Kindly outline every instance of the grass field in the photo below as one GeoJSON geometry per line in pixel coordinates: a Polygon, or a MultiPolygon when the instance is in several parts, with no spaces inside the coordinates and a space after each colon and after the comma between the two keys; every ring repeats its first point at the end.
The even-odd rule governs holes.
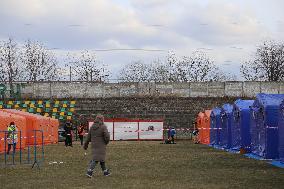
{"type": "Polygon", "coordinates": [[[189,141],[180,141],[174,145],[166,145],[159,142],[120,142],[111,142],[108,147],[107,162],[107,166],[111,169],[112,175],[108,177],[103,177],[99,166],[97,167],[93,178],[86,178],[85,172],[88,162],[90,159],[90,155],[84,156],[84,152],[77,142],[73,148],[69,147],[65,148],[61,142],[59,145],[49,145],[45,147],[45,160],[40,169],[31,169],[31,166],[23,165],[9,166],[0,170],[0,189],[15,188],[90,188],[110,188],[114,189],[127,188],[165,188],[169,189],[196,188],[254,188],[260,189],[269,188],[284,188],[284,169],[274,167],[264,162],[246,158],[238,154],[231,154],[220,150],[216,150],[203,145],[196,145],[189,141]],[[49,164],[50,161],[65,162],[61,164],[49,164]]]}

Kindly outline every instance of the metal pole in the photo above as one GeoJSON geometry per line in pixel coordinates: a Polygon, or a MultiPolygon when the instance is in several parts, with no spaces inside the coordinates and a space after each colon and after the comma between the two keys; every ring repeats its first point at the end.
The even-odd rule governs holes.
{"type": "Polygon", "coordinates": [[[70,65],[69,69],[70,68],[69,72],[70,71],[69,77],[70,75],[70,83],[72,80],[72,67],[70,65]]]}
{"type": "Polygon", "coordinates": [[[34,130],[34,162],[36,162],[36,130],[34,130]]]}
{"type": "Polygon", "coordinates": [[[51,100],[52,96],[52,84],[50,80],[49,82],[49,97],[51,100]]]}
{"type": "Polygon", "coordinates": [[[6,143],[7,145],[6,139],[7,141],[6,131],[4,131],[4,142],[5,150],[4,154],[5,158],[5,166],[7,162],[7,155],[6,152],[7,154],[7,150],[6,143]]]}
{"type": "Polygon", "coordinates": [[[15,163],[15,140],[14,139],[15,135],[15,131],[12,131],[12,138],[13,144],[12,142],[13,148],[13,154],[12,158],[13,162],[13,166],[15,163]]]}
{"type": "Polygon", "coordinates": [[[42,161],[44,161],[44,151],[43,138],[44,140],[43,132],[41,130],[42,140],[42,161]]]}
{"type": "Polygon", "coordinates": [[[21,142],[22,144],[22,139],[21,130],[20,132],[20,165],[22,162],[22,147],[21,142]]]}
{"type": "Polygon", "coordinates": [[[138,141],[140,141],[140,128],[139,119],[138,122],[138,141]]]}
{"type": "MultiPolygon", "coordinates": [[[[27,137],[28,141],[27,145],[28,143],[28,165],[30,162],[30,144],[29,137],[27,137]]],[[[30,132],[29,130],[28,132],[30,132]]],[[[28,136],[29,136],[29,135],[28,134],[28,136]]]]}
{"type": "MultiPolygon", "coordinates": [[[[78,139],[78,130],[77,126],[75,130],[76,136],[76,142],[78,139]]],[[[72,138],[73,138],[73,137],[72,136],[72,138]]]]}

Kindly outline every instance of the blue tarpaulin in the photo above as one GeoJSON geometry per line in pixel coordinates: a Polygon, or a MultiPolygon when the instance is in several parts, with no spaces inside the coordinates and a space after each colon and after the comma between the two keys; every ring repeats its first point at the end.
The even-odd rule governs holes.
{"type": "Polygon", "coordinates": [[[278,128],[279,134],[279,156],[280,160],[284,165],[284,100],[283,100],[280,106],[280,110],[279,123],[279,130],[278,128]]]}
{"type": "Polygon", "coordinates": [[[220,118],[221,118],[220,129],[220,146],[226,149],[231,148],[231,124],[232,114],[233,106],[230,104],[224,104],[221,109],[220,118]]]}
{"type": "Polygon", "coordinates": [[[250,130],[250,106],[252,106],[254,102],[254,100],[243,100],[239,99],[234,102],[233,107],[231,127],[231,131],[232,143],[231,149],[239,151],[242,147],[246,152],[250,152],[251,137],[250,130]]]}
{"type": "Polygon", "coordinates": [[[284,168],[284,162],[278,161],[272,161],[269,163],[275,166],[280,168],[284,168]]]}
{"type": "Polygon", "coordinates": [[[275,159],[279,158],[278,145],[278,119],[280,115],[280,104],[284,98],[284,94],[267,94],[259,93],[251,108],[250,120],[251,126],[251,152],[266,159],[275,159]]]}
{"type": "Polygon", "coordinates": [[[221,122],[220,115],[221,109],[217,107],[213,109],[212,109],[210,117],[210,145],[219,145],[220,140],[219,131],[221,122]]]}

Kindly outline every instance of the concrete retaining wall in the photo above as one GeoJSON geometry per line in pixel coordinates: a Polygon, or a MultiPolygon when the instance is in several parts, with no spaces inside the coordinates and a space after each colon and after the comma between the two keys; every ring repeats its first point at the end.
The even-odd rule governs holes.
{"type": "MultiPolygon", "coordinates": [[[[273,93],[275,94],[284,93],[284,82],[202,82],[180,83],[100,83],[66,82],[39,82],[37,83],[23,83],[21,86],[21,96],[24,98],[83,98],[120,97],[162,96],[189,97],[254,97],[258,93],[273,93]]],[[[9,91],[6,92],[6,96],[9,96],[9,91]]],[[[10,85],[6,84],[8,90],[10,85]]]]}

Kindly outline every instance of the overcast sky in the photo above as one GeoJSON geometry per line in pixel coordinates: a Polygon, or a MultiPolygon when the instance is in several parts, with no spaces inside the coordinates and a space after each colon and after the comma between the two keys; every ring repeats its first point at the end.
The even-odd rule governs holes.
{"type": "Polygon", "coordinates": [[[28,39],[39,40],[49,48],[54,48],[61,61],[66,51],[79,51],[85,49],[93,50],[106,49],[158,49],[163,51],[97,51],[98,59],[104,62],[114,74],[124,65],[136,60],[142,60],[146,62],[157,59],[164,60],[169,50],[173,51],[179,56],[188,56],[195,50],[203,50],[223,69],[238,75],[240,63],[251,58],[257,45],[266,40],[284,41],[284,15],[283,11],[284,1],[280,0],[0,0],[0,40],[6,40],[9,36],[21,43],[28,39]]]}

